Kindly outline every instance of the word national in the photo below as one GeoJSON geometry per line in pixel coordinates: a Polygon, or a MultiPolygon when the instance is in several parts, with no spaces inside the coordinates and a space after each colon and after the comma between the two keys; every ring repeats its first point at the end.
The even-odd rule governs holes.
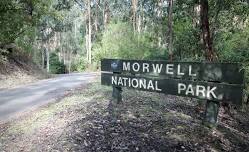
{"type": "Polygon", "coordinates": [[[181,64],[177,64],[177,65],[169,63],[170,64],[154,63],[149,63],[143,62],[145,63],[131,62],[123,62],[122,70],[130,72],[130,71],[146,73],[158,73],[156,74],[164,73],[170,75],[177,75],[182,76],[186,75],[194,77],[198,76],[197,75],[196,73],[193,73],[193,69],[192,65],[187,65],[189,66],[182,67],[181,64]]]}
{"type": "Polygon", "coordinates": [[[114,85],[126,87],[142,89],[149,90],[158,91],[162,91],[162,89],[158,88],[158,81],[148,80],[140,78],[141,79],[136,78],[120,77],[116,76],[112,76],[112,80],[111,81],[112,85],[114,85]]]}

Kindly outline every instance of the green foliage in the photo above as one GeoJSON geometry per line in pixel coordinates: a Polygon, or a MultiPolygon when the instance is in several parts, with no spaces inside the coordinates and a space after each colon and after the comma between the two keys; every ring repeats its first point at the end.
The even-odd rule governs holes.
{"type": "Polygon", "coordinates": [[[64,64],[59,61],[59,58],[57,54],[55,53],[51,53],[50,58],[50,73],[55,74],[62,74],[66,72],[65,70],[66,68],[64,64]]]}
{"type": "Polygon", "coordinates": [[[226,62],[239,62],[243,64],[243,69],[245,70],[246,74],[245,73],[247,84],[249,81],[249,26],[246,27],[246,28],[242,30],[238,30],[233,32],[224,32],[219,35],[216,40],[216,45],[215,45],[218,52],[219,57],[221,61],[226,62]]]}
{"type": "Polygon", "coordinates": [[[20,1],[12,0],[1,0],[0,3],[0,33],[0,44],[2,45],[14,42],[14,40],[22,34],[31,27],[36,25],[39,20],[41,16],[49,13],[48,9],[51,4],[51,1],[49,0],[45,2],[46,1],[32,0],[24,0],[20,1]]]}
{"type": "Polygon", "coordinates": [[[36,37],[35,28],[33,28],[35,27],[31,28],[25,31],[24,34],[17,38],[15,42],[16,42],[16,45],[26,52],[26,53],[31,54],[33,53],[35,48],[34,49],[33,44],[34,42],[36,37]]]}
{"type": "Polygon", "coordinates": [[[73,71],[82,72],[86,69],[87,65],[87,61],[83,55],[79,56],[77,56],[74,60],[72,64],[71,70],[73,71]]]}
{"type": "MultiPolygon", "coordinates": [[[[155,60],[162,59],[168,60],[167,44],[168,32],[168,6],[166,3],[160,4],[161,1],[149,0],[141,0],[137,2],[136,21],[136,27],[132,27],[133,10],[132,1],[91,1],[91,18],[93,61],[91,66],[86,61],[88,25],[89,16],[88,15],[87,4],[85,1],[55,0],[0,0],[0,48],[7,43],[14,42],[23,50],[40,64],[45,56],[42,51],[52,45],[55,40],[56,46],[49,48],[51,54],[51,70],[63,72],[64,68],[55,54],[60,55],[69,62],[64,62],[68,68],[72,65],[71,71],[82,71],[89,67],[98,67],[102,58],[144,59],[151,59],[155,60]]],[[[248,1],[242,0],[229,0],[225,1],[217,0],[208,0],[209,4],[209,11],[208,15],[210,24],[210,30],[213,42],[214,51],[217,52],[220,60],[226,62],[241,62],[245,64],[244,68],[248,70],[249,60],[249,29],[248,24],[249,8],[248,1]]],[[[190,61],[203,60],[203,53],[199,21],[200,17],[198,12],[196,12],[197,1],[189,0],[176,0],[173,6],[173,60],[190,61]]]]}
{"type": "Polygon", "coordinates": [[[202,53],[201,48],[199,44],[199,35],[200,33],[198,29],[194,28],[192,24],[193,24],[191,19],[184,17],[186,18],[182,18],[175,21],[174,26],[174,49],[175,47],[174,55],[175,60],[180,60],[184,61],[189,60],[191,61],[196,60],[200,60],[202,56],[202,53]]]}
{"type": "Polygon", "coordinates": [[[116,23],[111,23],[103,33],[103,36],[101,42],[95,45],[94,48],[94,60],[98,62],[103,58],[113,58],[134,59],[145,59],[149,58],[155,54],[156,54],[157,50],[153,50],[153,45],[150,39],[152,38],[148,35],[150,34],[144,33],[140,34],[133,31],[132,27],[127,23],[122,22],[118,22],[116,23]]]}
{"type": "Polygon", "coordinates": [[[249,62],[249,27],[246,28],[246,29],[233,32],[225,32],[221,33],[217,39],[218,42],[216,46],[221,60],[225,61],[239,62],[249,62]]]}

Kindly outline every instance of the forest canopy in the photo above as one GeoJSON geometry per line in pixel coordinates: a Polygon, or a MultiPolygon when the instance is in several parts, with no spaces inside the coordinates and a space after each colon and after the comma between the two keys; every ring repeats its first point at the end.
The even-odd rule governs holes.
{"type": "Polygon", "coordinates": [[[53,62],[64,72],[83,71],[85,68],[98,69],[102,58],[145,59],[149,59],[156,60],[161,59],[179,61],[202,61],[206,60],[210,61],[239,62],[243,63],[245,69],[249,70],[249,0],[243,0],[149,0],[83,0],[1,0],[0,5],[0,45],[2,53],[11,43],[28,54],[30,58],[42,68],[49,72],[54,71],[53,62]],[[51,71],[50,66],[53,67],[51,71]]]}

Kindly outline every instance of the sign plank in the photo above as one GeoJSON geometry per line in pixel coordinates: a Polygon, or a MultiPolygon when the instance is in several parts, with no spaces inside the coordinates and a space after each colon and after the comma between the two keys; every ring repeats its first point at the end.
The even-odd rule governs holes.
{"type": "Polygon", "coordinates": [[[188,80],[196,80],[216,82],[224,82],[234,84],[243,84],[244,72],[243,70],[240,70],[240,63],[226,63],[194,62],[178,62],[156,61],[132,60],[105,59],[101,60],[101,71],[114,72],[130,73],[137,74],[143,74],[160,77],[171,78],[181,79],[188,80]]]}
{"type": "Polygon", "coordinates": [[[117,74],[105,73],[101,73],[101,81],[102,85],[110,85],[115,86],[132,88],[146,91],[163,93],[172,95],[192,97],[200,99],[219,101],[227,102],[238,105],[242,105],[242,100],[243,86],[235,84],[227,84],[207,82],[193,81],[187,80],[167,79],[163,79],[152,77],[146,77],[127,75],[117,74]]]}

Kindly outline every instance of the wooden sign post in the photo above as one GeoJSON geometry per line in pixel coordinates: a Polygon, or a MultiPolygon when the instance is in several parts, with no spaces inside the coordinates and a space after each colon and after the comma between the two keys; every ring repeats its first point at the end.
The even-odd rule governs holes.
{"type": "MultiPolygon", "coordinates": [[[[112,96],[115,101],[116,99],[116,103],[121,103],[122,101],[122,88],[119,86],[117,86],[113,85],[113,89],[112,96]]],[[[117,72],[112,72],[115,74],[120,74],[117,72]]]]}
{"type": "Polygon", "coordinates": [[[218,118],[219,108],[220,104],[218,102],[214,101],[207,100],[205,114],[204,123],[207,123],[207,125],[216,125],[218,118]]]}
{"type": "Polygon", "coordinates": [[[113,85],[113,97],[120,103],[122,99],[121,93],[123,87],[146,91],[163,93],[173,95],[191,97],[207,100],[206,113],[205,120],[211,123],[216,123],[219,109],[219,102],[227,102],[231,104],[240,105],[242,104],[242,100],[244,84],[243,83],[244,73],[240,69],[240,64],[236,63],[225,63],[191,62],[178,62],[156,61],[134,60],[105,59],[101,61],[101,83],[104,85],[113,85]]]}

